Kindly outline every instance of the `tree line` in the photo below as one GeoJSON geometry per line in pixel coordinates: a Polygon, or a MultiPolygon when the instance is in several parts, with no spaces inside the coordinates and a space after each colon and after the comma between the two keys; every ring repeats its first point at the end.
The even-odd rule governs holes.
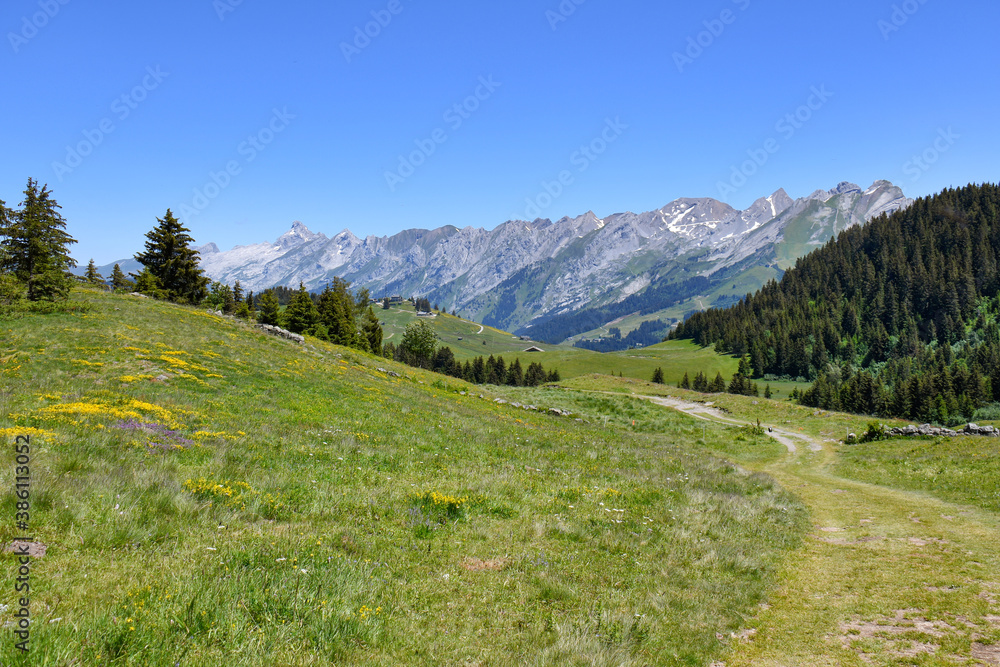
{"type": "Polygon", "coordinates": [[[693,314],[670,337],[691,339],[704,346],[715,345],[717,352],[749,357],[754,377],[775,376],[803,377],[815,381],[801,399],[804,405],[951,424],[974,418],[975,410],[1000,399],[1000,267],[1000,186],[984,184],[949,190],[916,201],[910,208],[844,231],[826,246],[801,259],[782,277],[730,308],[693,314]]]}

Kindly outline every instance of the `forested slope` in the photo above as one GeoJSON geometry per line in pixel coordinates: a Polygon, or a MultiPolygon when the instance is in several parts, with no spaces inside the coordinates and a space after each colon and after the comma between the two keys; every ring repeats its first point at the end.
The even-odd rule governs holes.
{"type": "Polygon", "coordinates": [[[803,258],[778,282],[772,282],[731,308],[694,314],[671,335],[675,338],[687,338],[738,355],[749,354],[755,375],[802,376],[817,380],[803,402],[819,407],[947,422],[971,418],[976,409],[1000,398],[1000,311],[998,261],[1000,245],[1000,186],[986,184],[946,190],[936,196],[920,199],[909,209],[875,219],[865,226],[848,229],[823,248],[803,258]]]}

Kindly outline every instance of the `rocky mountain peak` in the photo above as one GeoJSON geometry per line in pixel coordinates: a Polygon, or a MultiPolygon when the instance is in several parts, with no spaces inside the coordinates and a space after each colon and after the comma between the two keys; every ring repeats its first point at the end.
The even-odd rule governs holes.
{"type": "Polygon", "coordinates": [[[320,239],[326,239],[325,235],[311,232],[301,221],[295,221],[289,231],[277,239],[276,245],[284,249],[290,249],[294,247],[320,239]]]}

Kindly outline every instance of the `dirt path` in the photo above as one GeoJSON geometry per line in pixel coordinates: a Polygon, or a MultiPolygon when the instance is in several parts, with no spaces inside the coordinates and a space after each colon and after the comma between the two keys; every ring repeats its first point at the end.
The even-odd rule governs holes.
{"type": "MultiPolygon", "coordinates": [[[[727,658],[715,666],[760,665],[1000,665],[1000,523],[994,514],[892,487],[860,483],[834,474],[837,452],[831,445],[773,427],[769,435],[787,448],[787,455],[758,468],[775,478],[808,505],[812,527],[802,548],[784,565],[779,589],[744,630],[722,638],[729,648],[727,658]]],[[[730,426],[750,423],[706,405],[669,398],[646,398],[696,418],[730,426]]]]}
{"type": "MultiPolygon", "coordinates": [[[[718,423],[739,426],[751,425],[747,422],[727,416],[719,410],[714,408],[709,404],[704,404],[684,401],[669,397],[643,397],[660,405],[678,410],[696,418],[718,423]]],[[[807,436],[774,427],[769,427],[768,435],[786,447],[790,454],[795,454],[797,450],[796,441],[800,441],[807,445],[811,451],[818,452],[823,448],[807,436]]]]}

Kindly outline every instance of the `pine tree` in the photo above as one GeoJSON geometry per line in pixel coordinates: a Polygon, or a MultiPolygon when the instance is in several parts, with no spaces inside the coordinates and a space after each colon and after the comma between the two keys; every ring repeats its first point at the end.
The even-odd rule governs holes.
{"type": "Polygon", "coordinates": [[[104,278],[98,271],[93,259],[91,258],[88,264],[85,275],[87,282],[93,285],[104,285],[104,278]]]}
{"type": "Polygon", "coordinates": [[[663,371],[661,367],[657,367],[654,372],[652,378],[652,382],[659,384],[664,384],[665,380],[663,371]]]}
{"type": "Polygon", "coordinates": [[[772,392],[769,383],[765,385],[764,396],[767,400],[772,398],[772,392]]]}
{"type": "Polygon", "coordinates": [[[157,218],[157,226],[146,235],[145,251],[135,255],[135,259],[148,269],[158,279],[167,299],[183,303],[199,303],[206,297],[208,281],[198,263],[198,252],[190,247],[194,240],[187,232],[191,231],[181,224],[168,208],[163,219],[157,218]]]}
{"type": "Polygon", "coordinates": [[[114,290],[119,291],[125,291],[133,288],[133,283],[125,275],[118,264],[116,263],[113,269],[111,279],[111,285],[114,290]]]}
{"type": "Polygon", "coordinates": [[[29,179],[20,210],[10,212],[0,200],[0,272],[8,272],[25,285],[27,297],[31,301],[63,299],[67,297],[72,284],[68,270],[77,264],[69,255],[68,246],[77,242],[65,232],[66,222],[57,210],[61,208],[51,196],[47,186],[39,187],[37,181],[29,179]]]}
{"type": "Polygon", "coordinates": [[[708,393],[722,393],[726,391],[726,384],[721,372],[717,372],[716,378],[709,384],[708,389],[708,393]]]}
{"type": "Polygon", "coordinates": [[[305,287],[303,282],[300,282],[300,287],[293,297],[284,314],[285,328],[294,333],[306,333],[319,322],[319,313],[316,306],[305,287]]]}
{"type": "Polygon", "coordinates": [[[274,326],[280,326],[281,317],[279,300],[273,290],[266,290],[259,298],[260,312],[259,323],[274,326]]]}
{"type": "Polygon", "coordinates": [[[678,388],[689,390],[691,389],[691,386],[689,376],[686,371],[682,379],[678,384],[678,388]]]}

